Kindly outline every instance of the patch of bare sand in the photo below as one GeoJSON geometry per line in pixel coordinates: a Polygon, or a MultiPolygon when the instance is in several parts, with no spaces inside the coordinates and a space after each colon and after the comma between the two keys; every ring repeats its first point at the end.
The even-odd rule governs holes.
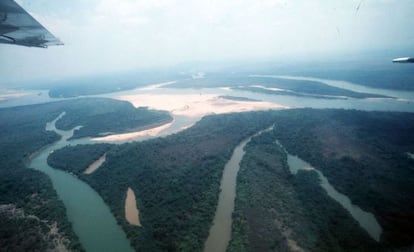
{"type": "Polygon", "coordinates": [[[170,127],[173,123],[174,122],[171,122],[166,124],[149,129],[135,132],[119,134],[110,135],[103,137],[98,137],[90,139],[93,141],[101,142],[122,141],[126,141],[134,139],[139,137],[152,136],[156,136],[160,134],[163,131],[170,127]]]}
{"type": "Polygon", "coordinates": [[[133,190],[129,187],[127,191],[127,194],[125,202],[125,217],[129,224],[138,226],[142,226],[140,222],[139,215],[139,211],[137,207],[135,194],[134,194],[133,190]]]}
{"type": "Polygon", "coordinates": [[[106,153],[103,155],[97,160],[91,164],[89,166],[84,172],[84,174],[90,174],[97,170],[106,160],[106,153]]]}
{"type": "Polygon", "coordinates": [[[116,97],[116,99],[128,101],[132,103],[136,107],[148,107],[152,109],[166,110],[174,114],[189,117],[200,117],[211,114],[219,114],[237,112],[264,110],[288,108],[288,107],[278,104],[268,102],[256,101],[238,101],[221,98],[216,94],[202,94],[198,95],[194,94],[140,94],[136,95],[125,95],[116,97]]]}

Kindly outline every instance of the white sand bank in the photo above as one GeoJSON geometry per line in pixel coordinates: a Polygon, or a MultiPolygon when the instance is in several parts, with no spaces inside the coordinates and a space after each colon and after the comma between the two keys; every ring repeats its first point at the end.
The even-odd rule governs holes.
{"type": "Polygon", "coordinates": [[[160,134],[163,131],[171,126],[173,122],[171,122],[166,124],[149,129],[135,132],[119,134],[110,135],[103,137],[98,137],[90,139],[93,141],[101,142],[122,141],[126,141],[134,139],[139,137],[150,136],[156,136],[160,134]]]}
{"type": "Polygon", "coordinates": [[[217,96],[220,96],[216,94],[206,94],[202,95],[190,94],[138,94],[136,95],[126,95],[115,97],[118,99],[131,102],[136,107],[148,107],[152,109],[166,110],[176,115],[180,115],[190,117],[200,117],[211,114],[219,114],[235,112],[240,112],[262,110],[288,108],[285,106],[269,102],[245,101],[228,100],[217,96]]]}

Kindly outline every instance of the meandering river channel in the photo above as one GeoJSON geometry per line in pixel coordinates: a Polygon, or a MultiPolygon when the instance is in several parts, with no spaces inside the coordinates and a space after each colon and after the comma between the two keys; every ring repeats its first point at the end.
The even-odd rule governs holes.
{"type": "Polygon", "coordinates": [[[336,201],[351,214],[351,215],[359,224],[374,240],[379,241],[382,233],[382,229],[375,217],[372,213],[364,211],[358,206],[352,203],[350,199],[345,195],[339,192],[329,183],[328,179],[324,176],[322,172],[313,167],[308,163],[301,159],[296,156],[290,155],[283,147],[279,142],[276,143],[282,147],[287,155],[287,159],[289,167],[290,172],[295,176],[299,170],[314,171],[317,173],[320,180],[321,187],[325,190],[329,197],[330,197],[336,201]]]}
{"type": "Polygon", "coordinates": [[[221,191],[219,195],[219,199],[212,227],[211,227],[209,235],[204,248],[204,252],[225,252],[231,237],[232,215],[236,194],[236,181],[238,172],[240,168],[240,163],[245,153],[244,148],[246,145],[254,137],[272,129],[273,127],[263,130],[252,136],[242,141],[234,150],[230,160],[226,163],[223,173],[220,186],[221,191]]]}
{"type": "Polygon", "coordinates": [[[78,127],[68,131],[64,131],[56,129],[55,124],[57,120],[64,116],[63,112],[59,117],[46,125],[46,130],[53,131],[60,135],[61,139],[53,144],[44,149],[31,160],[29,167],[41,171],[49,176],[58,195],[65,205],[68,218],[72,224],[73,228],[85,250],[89,252],[116,251],[126,251],[124,252],[134,251],[130,245],[129,241],[107,206],[99,195],[88,185],[73,175],[63,171],[51,168],[47,163],[48,156],[54,151],[70,144],[68,140],[73,134],[78,127]]]}
{"type": "MultiPolygon", "coordinates": [[[[66,172],[54,169],[47,165],[47,157],[54,151],[69,145],[97,143],[89,138],[69,140],[76,128],[66,131],[56,129],[55,122],[65,115],[63,114],[45,126],[47,130],[54,131],[63,138],[44,149],[31,160],[29,167],[42,171],[50,177],[54,187],[66,207],[68,218],[72,222],[74,230],[86,251],[133,251],[123,231],[100,196],[88,185],[76,177],[66,172]]],[[[349,108],[367,110],[405,111],[414,112],[412,93],[402,95],[399,91],[390,93],[399,99],[356,99],[340,100],[320,99],[304,97],[284,96],[263,94],[219,88],[215,89],[174,89],[164,88],[144,91],[152,94],[163,93],[188,93],[192,94],[211,93],[243,97],[282,104],[291,107],[333,108],[349,108]]],[[[234,205],[236,178],[240,162],[244,154],[243,148],[252,138],[248,138],[239,144],[235,150],[231,159],[226,165],[221,182],[221,191],[214,223],[210,231],[210,235],[205,245],[205,251],[225,251],[230,238],[231,230],[231,215],[234,205]]],[[[327,191],[328,195],[340,203],[360,224],[375,240],[379,240],[381,233],[381,228],[373,215],[362,210],[357,206],[353,205],[349,198],[335,190],[321,172],[316,170],[321,180],[321,186],[327,191]]],[[[132,141],[140,141],[156,137],[163,136],[178,132],[201,119],[175,115],[173,125],[156,136],[146,136],[126,141],[110,142],[117,144],[132,141]]],[[[32,100],[26,97],[0,103],[0,107],[5,107],[44,102],[44,100],[35,96],[32,100]]],[[[294,161],[294,156],[289,156],[289,166],[293,169],[311,169],[309,165],[300,160],[294,161]]],[[[348,83],[329,80],[317,79],[333,86],[338,86],[350,89],[362,88],[358,86],[352,86],[348,83]]],[[[373,89],[357,91],[378,91],[376,93],[384,93],[373,89]]],[[[115,93],[106,96],[113,97],[119,95],[115,93]]],[[[290,76],[284,78],[296,78],[290,76]]]]}

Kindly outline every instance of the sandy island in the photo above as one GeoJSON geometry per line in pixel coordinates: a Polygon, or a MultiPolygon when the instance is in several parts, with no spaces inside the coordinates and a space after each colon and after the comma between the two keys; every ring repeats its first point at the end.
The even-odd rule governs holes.
{"type": "Polygon", "coordinates": [[[241,112],[263,110],[288,108],[288,107],[274,103],[259,101],[239,101],[222,98],[217,94],[202,94],[198,95],[194,94],[138,94],[136,95],[126,95],[115,97],[117,99],[131,102],[136,107],[148,107],[152,109],[165,110],[170,112],[175,115],[179,115],[189,117],[200,117],[211,114],[219,114],[235,112],[241,112]]]}
{"type": "MultiPolygon", "coordinates": [[[[115,99],[127,101],[131,102],[136,107],[147,107],[151,109],[162,110],[169,111],[172,115],[183,116],[196,119],[200,118],[206,115],[215,114],[220,114],[236,112],[242,112],[275,109],[285,109],[289,107],[274,103],[261,101],[235,100],[226,99],[219,94],[134,94],[130,95],[121,95],[113,97],[115,99]]],[[[134,132],[119,134],[108,135],[108,136],[92,138],[91,141],[104,142],[127,141],[141,137],[152,136],[157,136],[165,130],[169,128],[175,122],[171,122],[160,126],[145,130],[134,132]]],[[[166,85],[172,84],[176,82],[167,82],[142,88],[139,90],[154,90],[166,85]]],[[[193,124],[181,127],[182,130],[193,125],[193,124]]]]}
{"type": "Polygon", "coordinates": [[[90,165],[89,166],[83,173],[86,174],[90,174],[97,170],[106,160],[106,153],[103,155],[97,160],[90,165]]]}
{"type": "Polygon", "coordinates": [[[100,142],[121,141],[125,141],[134,139],[139,137],[150,136],[156,136],[160,134],[161,132],[170,127],[173,123],[174,122],[171,122],[160,126],[145,130],[143,130],[135,132],[119,134],[110,135],[103,137],[99,137],[93,138],[90,140],[100,142]]]}
{"type": "Polygon", "coordinates": [[[129,224],[138,226],[142,226],[141,225],[139,217],[139,212],[137,207],[135,195],[133,191],[130,187],[128,187],[126,199],[125,204],[125,217],[129,224]]]}

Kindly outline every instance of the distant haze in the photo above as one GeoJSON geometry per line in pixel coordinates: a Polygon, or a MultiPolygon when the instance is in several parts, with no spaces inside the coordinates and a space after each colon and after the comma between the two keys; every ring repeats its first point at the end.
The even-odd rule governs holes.
{"type": "Polygon", "coordinates": [[[65,45],[46,49],[30,48],[6,45],[0,45],[0,85],[15,81],[48,78],[58,78],[108,72],[115,72],[146,67],[173,65],[177,63],[196,61],[214,61],[264,59],[282,61],[288,57],[305,58],[310,59],[330,55],[343,55],[362,52],[368,50],[391,50],[396,48],[408,51],[406,55],[395,55],[396,57],[405,56],[413,56],[414,50],[414,0],[314,0],[310,1],[300,0],[222,0],[200,1],[176,0],[86,0],[61,1],[49,0],[19,0],[18,2],[53,33],[63,41],[65,45]]]}

